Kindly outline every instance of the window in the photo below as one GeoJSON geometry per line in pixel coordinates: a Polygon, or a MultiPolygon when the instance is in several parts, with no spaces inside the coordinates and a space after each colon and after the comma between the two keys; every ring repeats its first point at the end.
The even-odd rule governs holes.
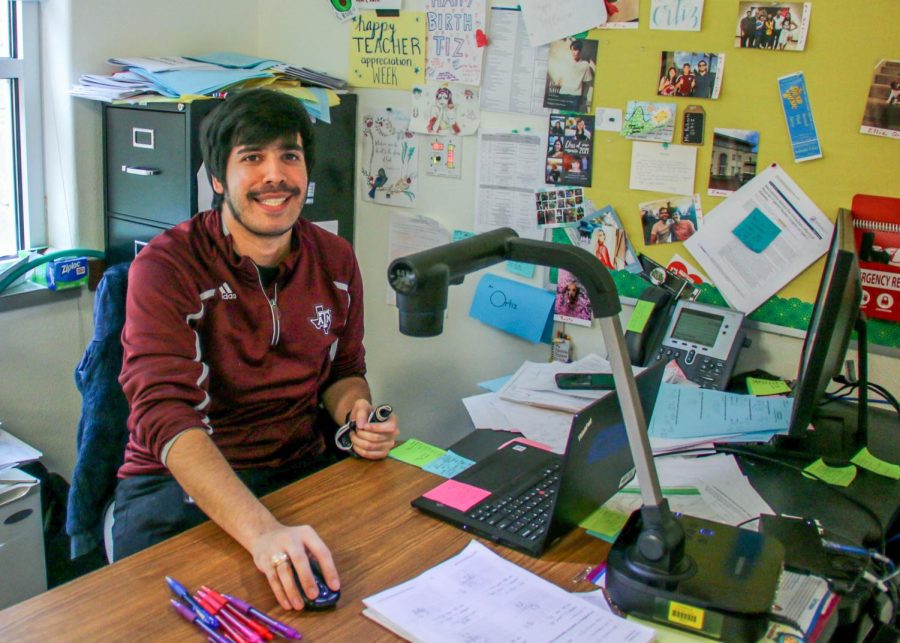
{"type": "Polygon", "coordinates": [[[44,213],[43,164],[40,82],[40,45],[39,2],[18,0],[0,3],[0,257],[13,255],[20,249],[39,246],[46,244],[46,221],[44,213]]]}

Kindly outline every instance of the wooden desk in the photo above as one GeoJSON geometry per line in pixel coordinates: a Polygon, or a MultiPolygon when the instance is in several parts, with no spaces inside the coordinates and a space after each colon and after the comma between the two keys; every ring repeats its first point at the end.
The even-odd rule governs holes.
{"type": "MultiPolygon", "coordinates": [[[[264,503],[285,523],[311,524],[330,547],[342,578],[342,599],[334,612],[286,612],[279,608],[263,575],[257,571],[246,551],[211,521],[128,558],[0,612],[0,641],[82,641],[142,640],[167,641],[204,640],[200,631],[180,618],[169,605],[171,595],[163,577],[171,575],[192,591],[204,584],[239,597],[302,631],[304,641],[394,641],[397,637],[362,615],[363,598],[406,580],[458,553],[474,536],[421,514],[410,506],[410,501],[441,481],[439,477],[391,459],[374,463],[350,458],[265,497],[264,503]]],[[[557,544],[540,560],[488,543],[496,552],[568,590],[587,590],[594,586],[572,580],[586,568],[604,560],[609,546],[577,529],[557,544]]]]}

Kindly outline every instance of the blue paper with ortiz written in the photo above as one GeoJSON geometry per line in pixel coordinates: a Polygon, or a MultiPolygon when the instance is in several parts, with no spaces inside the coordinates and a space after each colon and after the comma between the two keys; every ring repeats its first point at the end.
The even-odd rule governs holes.
{"type": "Polygon", "coordinates": [[[550,343],[552,337],[554,296],[552,292],[491,274],[485,274],[479,282],[470,309],[470,316],[485,323],[535,343],[541,342],[550,343]]]}

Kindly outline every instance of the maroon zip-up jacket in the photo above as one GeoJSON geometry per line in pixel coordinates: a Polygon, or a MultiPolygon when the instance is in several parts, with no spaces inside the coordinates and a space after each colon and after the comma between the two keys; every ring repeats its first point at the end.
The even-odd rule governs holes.
{"type": "Polygon", "coordinates": [[[125,324],[122,335],[124,358],[120,381],[130,405],[129,438],[119,477],[168,473],[163,463],[163,448],[183,430],[204,427],[234,469],[278,467],[325,451],[324,438],[312,428],[322,392],[340,378],[366,375],[363,341],[363,293],[359,266],[348,242],[301,218],[294,226],[290,253],[280,266],[277,278],[264,289],[256,265],[247,258],[237,258],[230,236],[224,233],[220,213],[210,209],[154,238],[138,255],[130,267],[125,324]]]}

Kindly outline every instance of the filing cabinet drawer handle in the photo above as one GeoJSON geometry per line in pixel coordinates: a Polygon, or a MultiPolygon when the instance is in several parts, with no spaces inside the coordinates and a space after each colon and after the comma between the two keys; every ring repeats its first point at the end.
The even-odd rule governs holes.
{"type": "Polygon", "coordinates": [[[161,174],[161,170],[153,168],[141,167],[122,165],[120,170],[125,173],[141,176],[152,176],[161,174]]]}

